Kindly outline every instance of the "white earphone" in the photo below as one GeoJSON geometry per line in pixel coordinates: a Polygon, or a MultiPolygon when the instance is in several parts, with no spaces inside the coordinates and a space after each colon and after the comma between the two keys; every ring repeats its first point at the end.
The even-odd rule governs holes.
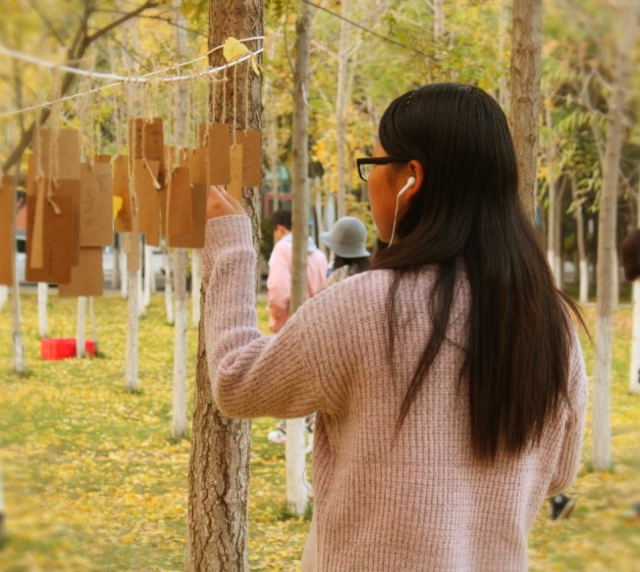
{"type": "Polygon", "coordinates": [[[391,245],[393,241],[395,235],[395,231],[396,223],[399,207],[399,200],[400,196],[404,193],[416,183],[416,178],[412,176],[408,178],[407,182],[403,188],[399,192],[396,199],[396,205],[393,224],[392,231],[391,239],[389,243],[391,245]]]}

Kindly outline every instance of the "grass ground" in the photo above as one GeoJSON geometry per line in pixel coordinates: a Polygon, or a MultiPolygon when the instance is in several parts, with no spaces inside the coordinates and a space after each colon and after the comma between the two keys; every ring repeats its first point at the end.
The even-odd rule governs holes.
{"type": "MultiPolygon", "coordinates": [[[[0,314],[0,446],[9,535],[0,551],[0,572],[124,570],[183,570],[189,440],[176,443],[170,439],[173,328],[165,324],[163,298],[155,296],[140,327],[140,393],[126,393],[123,380],[127,303],[114,295],[95,300],[102,358],[45,362],[38,358],[36,294],[24,293],[22,303],[27,371],[22,377],[12,374],[10,315],[7,308],[0,314]]],[[[570,521],[550,522],[544,507],[539,516],[529,544],[532,571],[563,570],[640,570],[640,525],[620,517],[632,500],[640,497],[640,398],[627,391],[631,310],[625,308],[616,315],[612,399],[613,440],[615,463],[612,473],[590,472],[588,463],[589,431],[587,435],[580,475],[570,492],[579,502],[570,521]]],[[[308,520],[288,517],[284,508],[284,449],[265,440],[275,420],[264,418],[253,423],[250,513],[250,566],[252,570],[299,570],[298,562],[309,525],[308,520]]],[[[75,301],[52,296],[50,304],[50,337],[73,337],[75,330],[75,301]]],[[[194,376],[196,331],[189,330],[189,380],[194,376]]],[[[264,306],[260,307],[261,326],[265,324],[264,306]]],[[[585,349],[590,364],[592,352],[587,342],[585,349]]]]}

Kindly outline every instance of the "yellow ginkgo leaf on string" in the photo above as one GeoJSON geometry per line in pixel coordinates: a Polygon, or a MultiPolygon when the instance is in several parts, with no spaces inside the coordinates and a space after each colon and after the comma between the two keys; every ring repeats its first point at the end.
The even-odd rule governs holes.
{"type": "Polygon", "coordinates": [[[112,197],[113,201],[113,217],[114,221],[116,219],[118,214],[122,207],[123,203],[123,198],[119,196],[114,196],[112,197]]]}
{"type": "Polygon", "coordinates": [[[223,46],[223,54],[227,62],[231,63],[246,55],[250,55],[251,63],[253,69],[256,75],[260,75],[260,67],[255,56],[247,47],[234,37],[228,37],[223,46]]]}

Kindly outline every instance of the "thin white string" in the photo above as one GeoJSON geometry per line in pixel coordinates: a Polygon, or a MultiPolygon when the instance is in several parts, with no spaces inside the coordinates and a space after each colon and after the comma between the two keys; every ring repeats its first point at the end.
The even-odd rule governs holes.
{"type": "MultiPolygon", "coordinates": [[[[254,52],[250,52],[230,63],[228,63],[197,73],[186,75],[163,78],[156,80],[163,83],[170,82],[185,81],[191,79],[218,73],[231,67],[233,67],[263,52],[265,48],[260,48],[254,52]]],[[[57,100],[59,102],[67,101],[86,94],[96,93],[111,88],[119,86],[130,80],[128,79],[123,80],[84,92],[80,92],[72,95],[63,97],[57,100]]],[[[27,112],[51,106],[53,102],[52,101],[9,112],[0,115],[0,120],[15,116],[27,112]]],[[[139,82],[149,76],[167,72],[172,68],[167,68],[140,77],[131,79],[132,82],[139,82]]]]}
{"type": "MultiPolygon", "coordinates": [[[[122,81],[136,81],[145,82],[148,76],[159,74],[162,70],[138,77],[131,77],[113,74],[88,71],[73,67],[58,64],[46,61],[24,53],[13,50],[4,46],[0,45],[0,54],[4,55],[30,63],[44,67],[55,68],[72,74],[90,76],[95,79],[108,79],[122,81]]],[[[203,56],[178,64],[174,64],[171,68],[186,66],[202,60],[207,59],[209,55],[225,47],[221,45],[210,50],[203,56]]],[[[258,36],[238,40],[241,42],[246,42],[259,40],[263,40],[265,36],[258,36]]]]}

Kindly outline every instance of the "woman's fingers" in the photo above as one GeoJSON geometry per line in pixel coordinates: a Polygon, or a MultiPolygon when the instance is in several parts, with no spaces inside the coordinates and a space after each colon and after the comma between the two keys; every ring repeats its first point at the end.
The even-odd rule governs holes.
{"type": "Polygon", "coordinates": [[[237,214],[246,215],[246,213],[239,202],[232,197],[221,187],[211,186],[209,192],[207,203],[207,219],[209,219],[237,214]]]}

